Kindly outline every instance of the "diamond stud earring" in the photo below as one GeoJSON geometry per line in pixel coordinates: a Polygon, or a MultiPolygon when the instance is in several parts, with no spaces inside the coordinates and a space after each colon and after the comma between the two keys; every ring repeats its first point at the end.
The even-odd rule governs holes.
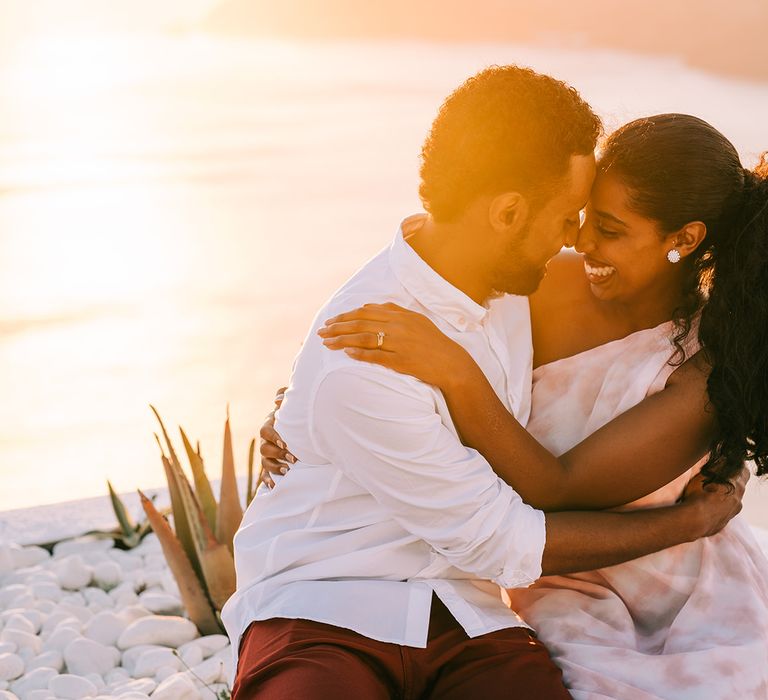
{"type": "Polygon", "coordinates": [[[681,256],[680,252],[676,249],[671,249],[667,254],[667,258],[671,264],[676,264],[681,260],[681,256]]]}

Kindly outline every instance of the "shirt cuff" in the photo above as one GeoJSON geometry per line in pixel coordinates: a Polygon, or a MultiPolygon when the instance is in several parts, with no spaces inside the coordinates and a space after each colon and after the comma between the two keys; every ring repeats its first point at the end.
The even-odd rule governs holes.
{"type": "Polygon", "coordinates": [[[545,512],[531,508],[525,531],[522,536],[525,546],[525,553],[513,552],[505,566],[492,580],[504,589],[528,587],[542,576],[542,560],[546,539],[545,512]]]}

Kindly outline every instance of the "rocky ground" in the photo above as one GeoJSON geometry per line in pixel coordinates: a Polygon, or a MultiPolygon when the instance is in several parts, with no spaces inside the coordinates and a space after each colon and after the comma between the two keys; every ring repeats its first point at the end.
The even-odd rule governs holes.
{"type": "MultiPolygon", "coordinates": [[[[112,540],[78,536],[55,544],[52,555],[45,547],[0,543],[0,700],[181,700],[224,700],[230,697],[227,683],[233,676],[231,649],[226,635],[200,637],[195,626],[184,616],[177,588],[155,535],[151,533],[133,550],[116,549],[112,540]]],[[[33,533],[53,540],[54,533],[65,530],[64,521],[55,517],[59,511],[69,511],[69,527],[76,515],[70,504],[51,510],[33,533]]],[[[768,530],[754,528],[755,535],[768,554],[768,530]]],[[[29,516],[29,524],[42,519],[29,516]]]]}
{"type": "Polygon", "coordinates": [[[0,545],[0,700],[115,700],[217,700],[230,697],[226,681],[233,675],[229,639],[223,635],[200,637],[196,628],[183,614],[178,592],[155,535],[150,533],[137,548],[125,551],[114,548],[113,541],[85,537],[62,541],[53,547],[53,554],[38,546],[0,545]]]}

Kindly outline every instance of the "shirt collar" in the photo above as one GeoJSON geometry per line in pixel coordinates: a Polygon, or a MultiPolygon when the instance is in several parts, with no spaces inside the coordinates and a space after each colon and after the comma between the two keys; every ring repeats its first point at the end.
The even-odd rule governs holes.
{"type": "Polygon", "coordinates": [[[417,301],[430,311],[446,321],[459,331],[465,331],[473,325],[481,323],[488,312],[487,308],[477,303],[442,277],[423,260],[406,241],[407,236],[419,229],[426,215],[418,214],[407,218],[402,222],[390,248],[389,255],[390,264],[398,280],[417,301]]]}

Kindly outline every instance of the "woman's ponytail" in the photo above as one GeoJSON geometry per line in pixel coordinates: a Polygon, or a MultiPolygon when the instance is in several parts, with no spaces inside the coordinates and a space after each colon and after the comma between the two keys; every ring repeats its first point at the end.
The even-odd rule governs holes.
{"type": "Polygon", "coordinates": [[[711,247],[709,271],[705,278],[708,297],[702,312],[698,335],[712,368],[708,383],[709,398],[717,414],[718,422],[709,460],[702,471],[708,481],[724,482],[736,474],[745,460],[754,460],[758,474],[768,474],[768,161],[764,153],[755,171],[743,170],[743,187],[740,195],[721,221],[719,234],[711,247]]]}

